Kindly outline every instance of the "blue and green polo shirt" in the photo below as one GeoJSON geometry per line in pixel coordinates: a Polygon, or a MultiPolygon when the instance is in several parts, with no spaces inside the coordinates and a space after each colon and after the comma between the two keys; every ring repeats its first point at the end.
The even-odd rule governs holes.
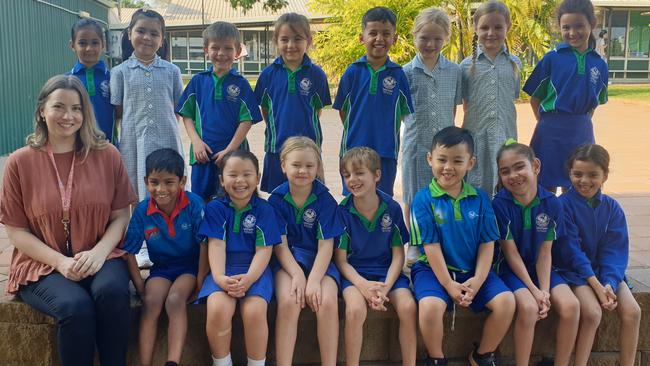
{"type": "Polygon", "coordinates": [[[565,43],[560,43],[551,51],[546,54],[538,63],[523,87],[524,92],[541,100],[540,112],[556,112],[570,114],[587,114],[601,104],[606,103],[608,96],[607,92],[608,80],[608,68],[606,63],[594,50],[590,49],[581,54],[576,49],[565,43]]]}
{"type": "Polygon", "coordinates": [[[213,200],[206,206],[204,219],[198,232],[208,238],[215,238],[226,242],[226,267],[249,267],[256,252],[256,247],[273,246],[281,243],[282,227],[278,224],[276,214],[272,206],[266,201],[254,194],[247,206],[239,211],[228,197],[213,200]]]}
{"type": "Polygon", "coordinates": [[[500,238],[493,209],[488,194],[463,181],[463,188],[457,198],[450,197],[438,184],[434,177],[427,188],[420,190],[415,196],[411,206],[410,216],[411,226],[411,244],[420,246],[421,256],[418,260],[428,265],[423,245],[440,244],[448,268],[453,271],[466,272],[474,272],[476,265],[479,245],[491,242],[500,238]]]}
{"type": "MultiPolygon", "coordinates": [[[[501,240],[513,240],[524,263],[529,271],[534,271],[541,245],[545,241],[553,241],[563,234],[563,227],[564,215],[562,205],[557,197],[538,184],[536,197],[526,206],[517,201],[507,189],[501,189],[496,195],[492,203],[498,226],[501,240]]],[[[495,259],[498,267],[502,263],[507,266],[502,253],[498,250],[499,255],[495,259]]]]}
{"type": "Polygon", "coordinates": [[[115,144],[117,136],[115,122],[114,107],[110,102],[110,72],[103,61],[100,61],[91,68],[87,68],[78,61],[70,71],[65,75],[73,75],[79,79],[85,87],[89,95],[93,108],[98,127],[106,136],[107,140],[115,144]]]}
{"type": "Polygon", "coordinates": [[[338,248],[347,251],[347,261],[359,272],[368,275],[385,276],[392,261],[392,247],[400,247],[409,242],[409,234],[405,225],[401,208],[399,204],[389,196],[378,190],[376,192],[379,197],[379,206],[373,218],[369,220],[357,211],[354,205],[353,195],[348,195],[341,203],[341,213],[345,227],[345,232],[339,237],[338,248]]]}
{"type": "MultiPolygon", "coordinates": [[[[183,92],[175,111],[179,115],[194,120],[195,128],[198,134],[205,143],[209,145],[212,151],[216,153],[226,148],[231,141],[240,123],[249,121],[255,123],[261,121],[262,117],[258,107],[251,87],[247,80],[235,70],[231,69],[228,73],[220,77],[214,74],[212,64],[208,69],[192,77],[189,83],[183,92]]],[[[191,146],[190,151],[190,164],[195,164],[194,154],[191,146]]],[[[242,145],[245,148],[249,147],[245,139],[242,145]]]]}
{"type": "Polygon", "coordinates": [[[306,136],[313,140],[320,146],[322,142],[322,131],[318,111],[331,103],[329,87],[326,75],[320,67],[312,63],[311,59],[305,54],[301,65],[296,71],[291,71],[284,63],[282,57],[276,58],[273,63],[262,71],[255,86],[255,96],[258,104],[268,111],[265,139],[265,151],[271,153],[279,153],[284,142],[288,138],[294,136],[306,136]]]}
{"type": "Polygon", "coordinates": [[[318,251],[318,241],[337,237],[343,233],[344,227],[339,214],[336,201],[329,192],[328,188],[316,179],[312,185],[312,191],[302,207],[298,207],[290,194],[288,181],[282,184],[273,190],[269,198],[269,204],[275,208],[281,223],[285,226],[288,244],[297,261],[308,267],[312,265],[318,251]]]}
{"type": "Polygon", "coordinates": [[[199,259],[199,244],[205,239],[199,233],[199,228],[202,222],[204,214],[204,202],[202,198],[190,192],[180,191],[176,205],[170,216],[158,208],[153,198],[149,197],[139,203],[133,212],[125,237],[122,249],[133,254],[138,253],[144,241],[146,241],[151,260],[157,265],[184,264],[197,264],[199,259]]]}
{"type": "Polygon", "coordinates": [[[414,112],[407,78],[401,66],[387,59],[385,65],[375,71],[367,61],[365,55],[347,67],[340,81],[333,108],[345,112],[345,117],[340,152],[341,157],[352,147],[365,146],[372,148],[383,158],[397,159],[400,145],[400,129],[402,117],[414,112]]]}
{"type": "Polygon", "coordinates": [[[567,227],[573,229],[573,235],[567,235],[559,239],[559,245],[553,247],[553,264],[560,269],[559,273],[570,283],[575,284],[585,283],[587,278],[595,275],[603,285],[611,284],[612,289],[616,292],[620,283],[625,280],[625,272],[628,264],[629,254],[629,239],[625,213],[617,201],[599,191],[593,198],[587,200],[572,188],[559,197],[567,214],[567,227]]]}

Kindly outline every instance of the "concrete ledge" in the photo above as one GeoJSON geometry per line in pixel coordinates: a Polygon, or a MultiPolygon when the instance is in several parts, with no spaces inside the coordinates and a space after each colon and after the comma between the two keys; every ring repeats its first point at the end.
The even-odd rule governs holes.
{"type": "MultiPolygon", "coordinates": [[[[56,326],[52,318],[43,315],[18,300],[5,298],[0,301],[0,365],[9,366],[58,365],[56,350],[56,326]]],[[[381,365],[399,364],[400,352],[398,337],[398,321],[393,309],[385,313],[370,312],[364,328],[364,341],[361,358],[366,364],[381,365]]],[[[479,340],[485,314],[476,315],[465,309],[459,309],[456,316],[455,331],[450,331],[451,315],[445,317],[445,351],[450,360],[450,365],[467,365],[466,358],[472,348],[472,344],[479,340]]],[[[206,309],[204,305],[193,305],[188,308],[188,336],[181,364],[186,366],[197,365],[209,365],[210,354],[204,329],[206,309]]],[[[617,365],[618,333],[618,319],[616,314],[605,313],[595,341],[590,365],[598,366],[617,365]]],[[[304,310],[301,317],[294,364],[319,364],[319,356],[316,332],[316,318],[309,310],[304,310]]],[[[641,290],[637,287],[634,294],[643,311],[637,359],[637,365],[650,365],[650,318],[646,314],[650,313],[650,292],[641,284],[641,290]]],[[[553,354],[556,320],[553,316],[537,325],[533,353],[534,359],[553,354]]],[[[232,355],[237,364],[246,364],[242,323],[237,313],[233,327],[232,355]]],[[[137,334],[140,305],[139,300],[133,299],[133,327],[128,358],[128,365],[137,365],[137,334]]],[[[166,318],[163,314],[160,321],[154,364],[164,364],[166,352],[166,318]]],[[[513,346],[512,337],[510,333],[499,348],[504,365],[512,364],[513,346]]],[[[275,310],[275,302],[269,308],[270,337],[268,359],[273,361],[273,326],[275,310]]],[[[344,304],[341,300],[339,309],[341,334],[339,342],[339,360],[343,361],[343,348],[344,304]]],[[[421,359],[425,354],[421,339],[419,339],[418,355],[421,359]]]]}

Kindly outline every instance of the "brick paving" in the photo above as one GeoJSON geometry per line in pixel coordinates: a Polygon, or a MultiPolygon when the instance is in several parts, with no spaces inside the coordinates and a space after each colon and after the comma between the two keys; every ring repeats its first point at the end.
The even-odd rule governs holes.
{"type": "MultiPolygon", "coordinates": [[[[608,149],[612,158],[610,176],[604,188],[605,192],[615,197],[622,205],[627,215],[630,237],[630,255],[628,276],[650,289],[650,159],[648,159],[647,147],[650,140],[650,130],[647,125],[648,117],[650,113],[650,103],[611,100],[608,104],[598,108],[594,117],[594,124],[597,141],[608,149]]],[[[323,151],[326,176],[325,180],[335,196],[340,200],[341,182],[338,173],[338,153],[342,129],[337,111],[328,109],[323,112],[323,151]]],[[[528,143],[532,134],[535,122],[530,106],[526,104],[519,104],[517,108],[518,118],[519,140],[528,143]]],[[[5,228],[0,224],[0,289],[6,279],[9,262],[13,248],[9,243],[5,228]]],[[[249,141],[252,149],[262,161],[263,155],[264,123],[253,126],[249,135],[249,141]]],[[[398,174],[395,187],[396,199],[401,199],[401,182],[398,174]]],[[[2,174],[6,157],[0,157],[0,176],[2,174]]],[[[459,126],[462,119],[462,107],[459,111],[456,121],[459,126]]],[[[187,153],[188,140],[183,130],[182,134],[187,153]]]]}

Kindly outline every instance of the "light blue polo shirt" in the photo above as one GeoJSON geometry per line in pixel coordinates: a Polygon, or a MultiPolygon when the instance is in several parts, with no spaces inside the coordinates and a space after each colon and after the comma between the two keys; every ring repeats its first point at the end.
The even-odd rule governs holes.
{"type": "Polygon", "coordinates": [[[338,248],[344,250],[348,253],[347,260],[358,272],[368,275],[385,276],[392,261],[392,247],[400,247],[409,242],[409,234],[405,225],[401,208],[399,204],[389,196],[378,190],[376,192],[380,200],[379,206],[374,216],[370,221],[358,212],[354,205],[353,195],[348,195],[341,203],[341,213],[345,227],[345,232],[340,236],[338,248]]]}
{"type": "Polygon", "coordinates": [[[115,144],[114,138],[116,138],[115,130],[114,107],[110,101],[110,72],[103,61],[100,61],[91,68],[87,68],[83,65],[78,60],[71,71],[66,73],[66,75],[73,75],[79,79],[85,87],[89,95],[98,127],[106,136],[107,140],[115,144]]]}
{"type": "Polygon", "coordinates": [[[345,112],[345,117],[340,152],[341,157],[352,147],[365,146],[372,148],[383,158],[397,159],[400,145],[400,131],[401,121],[404,116],[413,113],[414,109],[412,104],[409,85],[405,74],[401,66],[387,59],[386,64],[374,72],[365,55],[349,66],[341,78],[333,108],[345,112]]]}
{"type": "Polygon", "coordinates": [[[316,179],[312,186],[312,192],[300,209],[299,209],[290,194],[288,182],[283,183],[274,190],[269,198],[269,203],[276,209],[282,225],[286,226],[287,239],[289,247],[298,261],[302,263],[306,262],[310,264],[314,260],[318,250],[318,241],[338,237],[345,230],[337,208],[337,203],[330,193],[327,187],[316,179]]]}
{"type": "MultiPolygon", "coordinates": [[[[514,240],[521,258],[529,271],[534,271],[541,245],[545,241],[553,241],[563,234],[563,225],[564,215],[562,205],[557,197],[538,184],[537,195],[532,202],[525,206],[518,202],[507,189],[501,189],[496,195],[492,203],[498,226],[501,240],[514,240]]],[[[507,266],[500,250],[496,263],[507,266]]]]}
{"type": "Polygon", "coordinates": [[[133,213],[126,234],[122,249],[133,254],[138,253],[144,241],[146,241],[151,260],[157,265],[163,265],[193,263],[198,263],[199,257],[199,244],[204,238],[198,232],[203,219],[204,207],[203,198],[190,192],[180,191],[176,206],[170,216],[159,209],[153,198],[147,198],[138,204],[133,213]]]}
{"type": "MultiPolygon", "coordinates": [[[[215,76],[212,64],[208,69],[192,77],[189,83],[183,92],[176,108],[175,112],[184,117],[191,118],[194,122],[196,131],[204,142],[209,145],[212,151],[216,153],[226,148],[231,141],[240,123],[247,121],[254,123],[261,121],[262,117],[250,85],[246,79],[232,68],[228,73],[220,77],[215,76]]],[[[189,154],[191,164],[196,163],[192,147],[189,154]]],[[[245,139],[242,146],[248,147],[245,139]]]]}
{"type": "Polygon", "coordinates": [[[208,238],[215,238],[226,242],[226,268],[235,267],[249,267],[256,252],[256,247],[273,246],[281,242],[282,229],[278,222],[276,214],[272,206],[264,200],[254,194],[247,206],[239,211],[228,197],[211,201],[206,207],[204,220],[198,232],[208,238]]]}
{"type": "Polygon", "coordinates": [[[420,190],[415,196],[411,206],[410,218],[411,224],[411,244],[419,246],[422,254],[418,260],[428,265],[423,245],[440,244],[447,267],[451,270],[463,272],[474,272],[476,265],[479,245],[497,240],[499,236],[495,215],[490,201],[486,193],[464,182],[462,190],[457,198],[450,197],[438,184],[434,177],[427,188],[420,190]]]}
{"type": "Polygon", "coordinates": [[[589,49],[582,54],[568,44],[560,43],[540,60],[523,87],[524,92],[541,100],[540,112],[557,112],[571,114],[586,114],[607,101],[608,67],[604,60],[594,50],[589,49]]]}
{"type": "Polygon", "coordinates": [[[301,65],[296,71],[291,71],[284,63],[282,57],[276,58],[274,62],[263,70],[256,83],[255,92],[257,103],[268,111],[268,117],[265,138],[265,152],[279,153],[284,142],[288,138],[294,136],[306,136],[313,140],[320,146],[322,142],[322,133],[321,124],[318,114],[319,110],[332,103],[326,75],[320,67],[312,63],[311,59],[305,54],[301,65]]]}

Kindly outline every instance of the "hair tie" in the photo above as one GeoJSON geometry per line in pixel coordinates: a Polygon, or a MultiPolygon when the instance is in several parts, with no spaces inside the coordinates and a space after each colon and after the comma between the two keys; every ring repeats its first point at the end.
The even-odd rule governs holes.
{"type": "Polygon", "coordinates": [[[512,138],[509,138],[505,141],[504,146],[508,146],[513,144],[517,144],[518,143],[516,139],[512,138]]]}

